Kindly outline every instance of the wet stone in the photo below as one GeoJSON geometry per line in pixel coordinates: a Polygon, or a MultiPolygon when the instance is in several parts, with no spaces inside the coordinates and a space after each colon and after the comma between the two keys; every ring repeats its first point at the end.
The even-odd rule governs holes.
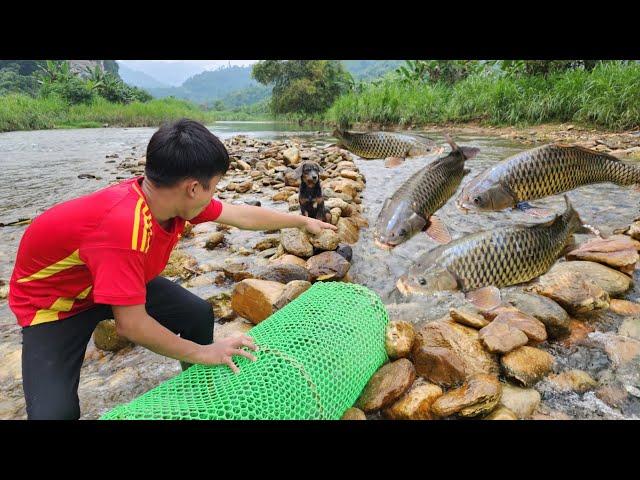
{"type": "Polygon", "coordinates": [[[541,396],[539,392],[532,388],[523,388],[507,383],[502,383],[502,396],[500,401],[500,405],[510,410],[520,419],[528,419],[536,410],[540,404],[541,400],[541,396]]]}
{"type": "Polygon", "coordinates": [[[436,417],[431,411],[431,407],[436,400],[443,394],[443,390],[437,385],[418,379],[406,393],[397,401],[383,412],[386,418],[397,420],[430,420],[436,417]]]}
{"type": "Polygon", "coordinates": [[[385,348],[387,353],[390,358],[405,358],[410,356],[413,343],[415,339],[415,333],[413,325],[411,323],[404,321],[394,320],[389,322],[386,330],[385,343],[385,348]]]}
{"type": "Polygon", "coordinates": [[[478,374],[469,378],[468,382],[459,388],[449,391],[435,401],[431,408],[434,414],[440,417],[446,417],[456,414],[465,417],[474,417],[489,413],[498,405],[502,392],[501,384],[495,376],[484,374],[478,374]]]}
{"type": "Polygon", "coordinates": [[[550,375],[547,379],[551,384],[555,390],[566,392],[571,391],[579,393],[584,393],[589,390],[596,388],[598,384],[587,372],[576,369],[568,370],[555,375],[550,375]]]}
{"type": "Polygon", "coordinates": [[[507,323],[501,322],[494,321],[487,326],[481,329],[479,333],[479,337],[483,345],[492,353],[507,353],[519,347],[527,344],[529,340],[526,334],[519,329],[507,323]]]}
{"type": "Polygon", "coordinates": [[[406,359],[400,359],[390,363],[388,363],[379,369],[368,382],[356,403],[356,407],[360,408],[365,412],[371,412],[379,410],[391,405],[405,393],[413,383],[415,379],[415,369],[412,363],[406,359]]]}
{"type": "Polygon", "coordinates": [[[566,311],[554,301],[544,296],[533,293],[527,293],[517,290],[506,292],[503,296],[504,299],[521,311],[533,316],[544,324],[549,338],[554,339],[565,337],[570,334],[569,323],[569,317],[566,311]]]}
{"type": "Polygon", "coordinates": [[[347,409],[341,418],[341,420],[367,420],[366,416],[364,412],[358,408],[353,407],[348,409],[347,409]]]}
{"type": "Polygon", "coordinates": [[[505,375],[520,385],[528,387],[534,385],[552,370],[554,363],[554,359],[552,355],[542,350],[527,346],[522,346],[502,356],[501,363],[505,375]]]}
{"type": "Polygon", "coordinates": [[[461,309],[451,308],[449,312],[452,319],[459,323],[473,328],[480,329],[491,323],[479,314],[471,311],[467,309],[461,309]]]}

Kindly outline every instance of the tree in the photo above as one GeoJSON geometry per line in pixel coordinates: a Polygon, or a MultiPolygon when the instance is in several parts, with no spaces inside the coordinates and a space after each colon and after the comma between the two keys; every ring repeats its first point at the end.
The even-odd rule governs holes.
{"type": "Polygon", "coordinates": [[[330,60],[265,60],[255,64],[252,69],[252,77],[263,85],[273,85],[271,104],[272,111],[277,114],[290,113],[299,113],[312,114],[322,112],[329,108],[337,97],[352,87],[354,82],[350,74],[344,70],[341,62],[330,60]]]}

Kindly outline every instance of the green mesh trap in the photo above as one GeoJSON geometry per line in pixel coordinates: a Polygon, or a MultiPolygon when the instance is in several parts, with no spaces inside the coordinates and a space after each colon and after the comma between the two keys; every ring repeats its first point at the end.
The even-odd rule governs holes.
{"type": "Polygon", "coordinates": [[[346,410],[353,405],[370,378],[387,359],[384,346],[385,328],[389,319],[380,298],[372,291],[362,286],[340,282],[318,282],[303,294],[248,332],[260,348],[256,353],[257,361],[253,362],[243,357],[233,357],[241,372],[235,375],[227,365],[209,366],[195,365],[129,403],[117,407],[104,415],[101,419],[191,419],[212,420],[235,419],[242,420],[339,419],[346,410]]]}

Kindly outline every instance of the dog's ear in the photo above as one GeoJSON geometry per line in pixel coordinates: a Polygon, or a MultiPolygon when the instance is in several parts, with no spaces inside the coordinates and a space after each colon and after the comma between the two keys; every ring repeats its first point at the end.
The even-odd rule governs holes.
{"type": "Polygon", "coordinates": [[[302,175],[303,171],[304,163],[303,161],[294,171],[294,178],[296,179],[300,179],[302,175]]]}
{"type": "Polygon", "coordinates": [[[323,167],[319,164],[318,163],[316,164],[318,168],[318,174],[320,174],[324,172],[325,171],[323,167]]]}

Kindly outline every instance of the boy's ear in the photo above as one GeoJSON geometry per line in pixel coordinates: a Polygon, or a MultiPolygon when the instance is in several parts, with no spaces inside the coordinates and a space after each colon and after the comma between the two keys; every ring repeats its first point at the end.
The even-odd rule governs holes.
{"type": "Polygon", "coordinates": [[[304,164],[304,162],[302,162],[294,171],[294,177],[295,179],[299,179],[301,178],[304,164]]]}

